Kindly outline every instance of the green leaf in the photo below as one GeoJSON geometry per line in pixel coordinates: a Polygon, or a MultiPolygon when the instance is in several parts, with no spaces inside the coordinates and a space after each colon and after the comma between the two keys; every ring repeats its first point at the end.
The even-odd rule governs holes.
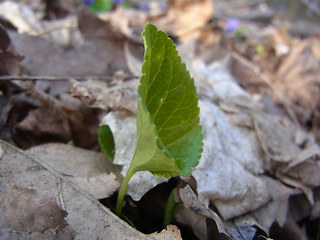
{"type": "Polygon", "coordinates": [[[159,30],[151,23],[147,23],[142,34],[144,40],[145,50],[144,60],[138,93],[137,120],[137,142],[134,155],[126,176],[121,187],[117,204],[117,212],[119,216],[121,211],[122,195],[124,195],[126,187],[122,187],[128,184],[131,177],[135,173],[139,171],[149,171],[158,176],[170,177],[179,175],[186,176],[190,174],[192,168],[197,165],[201,156],[203,145],[202,141],[203,137],[202,133],[202,129],[199,122],[199,110],[195,84],[184,64],[179,56],[175,46],[167,34],[159,30]]]}
{"type": "Polygon", "coordinates": [[[142,34],[144,39],[145,49],[144,63],[142,69],[143,74],[140,80],[140,85],[138,89],[138,95],[137,130],[138,140],[134,157],[132,162],[136,167],[140,171],[146,170],[158,175],[163,175],[167,177],[179,175],[186,176],[190,174],[191,169],[197,165],[201,155],[203,145],[202,142],[202,131],[199,121],[199,114],[198,99],[196,93],[196,89],[194,82],[178,54],[175,46],[166,33],[158,30],[154,25],[147,23],[142,34]]]}
{"type": "Polygon", "coordinates": [[[176,209],[178,205],[178,204],[175,199],[174,195],[175,195],[176,188],[174,188],[170,193],[167,200],[165,210],[163,226],[164,224],[164,228],[165,227],[171,223],[173,219],[176,214],[176,209]]]}
{"type": "Polygon", "coordinates": [[[105,12],[111,10],[114,5],[113,0],[97,0],[90,6],[90,10],[95,13],[97,14],[100,13],[105,12]]]}
{"type": "Polygon", "coordinates": [[[112,131],[108,125],[103,125],[99,127],[98,134],[98,141],[100,146],[102,150],[112,161],[113,163],[115,152],[115,145],[112,131]]]}

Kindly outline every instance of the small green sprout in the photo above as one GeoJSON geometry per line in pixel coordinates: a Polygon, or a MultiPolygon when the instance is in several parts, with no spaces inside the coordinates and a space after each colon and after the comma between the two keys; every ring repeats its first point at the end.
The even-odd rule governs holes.
{"type": "Polygon", "coordinates": [[[244,26],[240,26],[237,30],[234,35],[234,38],[238,39],[242,39],[245,38],[246,34],[246,27],[244,26]]]}
{"type": "Polygon", "coordinates": [[[166,205],[164,219],[164,224],[163,222],[164,228],[172,222],[172,220],[176,214],[176,208],[178,205],[178,204],[175,199],[174,195],[176,190],[176,188],[174,188],[170,193],[167,200],[166,205]]]}
{"type": "Polygon", "coordinates": [[[256,52],[259,56],[260,55],[264,53],[264,46],[260,44],[256,46],[256,52]]]}
{"type": "Polygon", "coordinates": [[[90,10],[96,14],[104,12],[111,10],[114,6],[113,0],[88,0],[84,2],[88,5],[89,5],[90,10]]]}
{"type": "Polygon", "coordinates": [[[99,127],[98,132],[98,141],[102,151],[110,158],[113,163],[115,152],[115,146],[113,134],[109,126],[107,125],[103,125],[99,127]]]}
{"type": "Polygon", "coordinates": [[[202,138],[203,140],[202,129],[200,125],[198,99],[194,82],[184,64],[179,56],[175,46],[166,33],[159,30],[151,23],[147,23],[142,34],[144,41],[145,48],[144,61],[142,68],[142,75],[138,89],[137,124],[137,141],[134,155],[128,170],[120,188],[116,208],[117,216],[121,216],[122,205],[129,181],[136,172],[143,171],[149,171],[156,176],[162,176],[168,178],[175,176],[188,176],[193,168],[199,163],[203,147],[202,138]]]}

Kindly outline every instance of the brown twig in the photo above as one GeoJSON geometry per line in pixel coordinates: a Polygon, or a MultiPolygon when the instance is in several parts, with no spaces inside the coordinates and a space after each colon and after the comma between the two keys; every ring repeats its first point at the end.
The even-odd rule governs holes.
{"type": "Polygon", "coordinates": [[[34,36],[38,36],[36,37],[41,36],[55,31],[68,30],[77,30],[78,28],[78,26],[56,26],[51,28],[45,29],[42,31],[40,31],[35,34],[32,35],[34,36]]]}
{"type": "Polygon", "coordinates": [[[113,80],[113,77],[111,76],[106,76],[104,77],[100,76],[96,76],[78,77],[61,77],[43,76],[0,76],[0,81],[9,81],[13,80],[30,81],[36,80],[49,81],[68,81],[73,79],[74,80],[83,81],[92,79],[97,80],[105,81],[109,81],[113,80]]]}

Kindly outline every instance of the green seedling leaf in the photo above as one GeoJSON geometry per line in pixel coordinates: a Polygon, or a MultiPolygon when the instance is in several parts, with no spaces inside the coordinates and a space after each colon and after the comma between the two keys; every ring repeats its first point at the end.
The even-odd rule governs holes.
{"type": "Polygon", "coordinates": [[[112,161],[113,163],[115,152],[115,146],[113,134],[109,126],[107,125],[103,125],[99,127],[98,134],[98,141],[100,146],[102,150],[112,161]]]}
{"type": "Polygon", "coordinates": [[[260,44],[256,46],[256,52],[259,56],[260,55],[264,53],[264,46],[260,44]]]}
{"type": "Polygon", "coordinates": [[[96,13],[96,14],[105,12],[111,10],[114,5],[113,0],[95,0],[93,4],[90,6],[90,10],[95,13],[96,13]]]}
{"type": "Polygon", "coordinates": [[[171,223],[173,219],[176,214],[176,208],[178,205],[178,204],[175,200],[174,193],[175,195],[176,188],[174,188],[170,193],[167,200],[166,205],[164,219],[164,227],[165,227],[171,223]]]}
{"type": "Polygon", "coordinates": [[[133,8],[133,4],[129,2],[123,2],[121,5],[122,7],[130,9],[131,8],[133,8]]]}
{"type": "Polygon", "coordinates": [[[147,23],[142,34],[144,40],[145,50],[144,61],[142,69],[142,75],[138,89],[137,124],[137,142],[135,152],[125,178],[120,189],[117,204],[117,214],[121,215],[121,205],[130,179],[137,171],[149,171],[157,176],[163,176],[167,178],[174,176],[188,176],[193,168],[198,164],[201,154],[203,146],[202,139],[202,129],[199,123],[199,114],[198,99],[196,93],[196,89],[194,82],[178,54],[175,46],[167,34],[159,30],[151,23],[147,23]]]}

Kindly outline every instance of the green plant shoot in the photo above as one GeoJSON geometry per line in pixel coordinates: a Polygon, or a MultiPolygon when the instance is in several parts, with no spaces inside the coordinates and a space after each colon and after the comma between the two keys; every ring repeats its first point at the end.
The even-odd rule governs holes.
{"type": "Polygon", "coordinates": [[[114,5],[113,0],[95,0],[91,6],[89,7],[91,11],[97,14],[100,13],[105,12],[111,10],[114,5]]]}
{"type": "Polygon", "coordinates": [[[175,46],[172,41],[165,32],[158,30],[152,23],[147,23],[142,34],[145,48],[144,61],[142,68],[142,75],[138,89],[137,122],[137,142],[134,155],[128,170],[120,188],[117,203],[116,210],[117,216],[121,215],[122,204],[130,179],[136,172],[143,171],[150,171],[153,175],[169,178],[173,176],[188,176],[192,168],[197,165],[201,156],[203,145],[202,141],[203,137],[199,117],[198,99],[194,82],[184,64],[179,56],[175,46]]]}
{"type": "Polygon", "coordinates": [[[174,188],[170,193],[167,200],[166,205],[164,219],[163,226],[165,227],[171,223],[173,219],[176,214],[176,208],[178,205],[178,204],[175,200],[174,193],[175,195],[176,188],[174,188]]]}
{"type": "Polygon", "coordinates": [[[115,146],[113,134],[109,126],[107,125],[103,125],[99,127],[98,132],[98,141],[102,151],[110,158],[113,163],[115,152],[115,146]]]}

